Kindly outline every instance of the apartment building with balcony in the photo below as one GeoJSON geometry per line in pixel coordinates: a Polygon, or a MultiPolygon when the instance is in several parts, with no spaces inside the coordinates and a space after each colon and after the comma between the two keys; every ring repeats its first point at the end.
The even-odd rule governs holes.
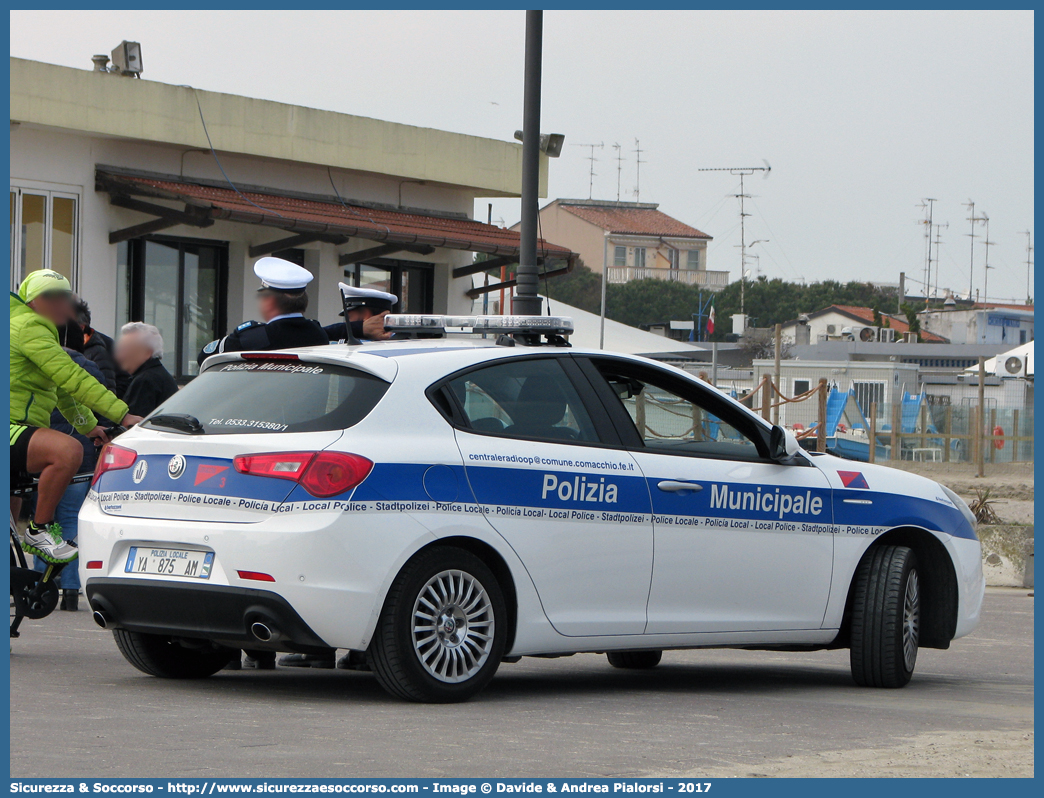
{"type": "Polygon", "coordinates": [[[660,211],[655,203],[568,199],[556,199],[540,210],[541,234],[578,253],[585,266],[600,274],[605,266],[609,283],[624,283],[634,280],[650,278],[681,282],[715,291],[725,288],[729,281],[728,271],[710,271],[707,267],[707,249],[712,237],[660,211]]]}

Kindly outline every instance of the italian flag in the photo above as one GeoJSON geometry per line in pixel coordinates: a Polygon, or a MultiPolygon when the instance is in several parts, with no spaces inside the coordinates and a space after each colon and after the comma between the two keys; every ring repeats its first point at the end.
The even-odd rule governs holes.
{"type": "Polygon", "coordinates": [[[715,310],[713,301],[709,312],[706,326],[706,330],[708,335],[713,334],[715,327],[715,310]]]}

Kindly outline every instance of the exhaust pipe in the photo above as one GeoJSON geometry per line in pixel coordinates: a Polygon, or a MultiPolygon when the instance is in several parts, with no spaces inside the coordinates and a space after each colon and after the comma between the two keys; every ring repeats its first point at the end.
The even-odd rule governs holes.
{"type": "Polygon", "coordinates": [[[111,620],[107,614],[99,610],[93,611],[93,619],[98,626],[103,629],[107,628],[111,620]]]}
{"type": "Polygon", "coordinates": [[[256,622],[251,625],[250,630],[253,636],[260,641],[265,642],[271,642],[276,636],[276,632],[266,624],[261,622],[256,622]]]}

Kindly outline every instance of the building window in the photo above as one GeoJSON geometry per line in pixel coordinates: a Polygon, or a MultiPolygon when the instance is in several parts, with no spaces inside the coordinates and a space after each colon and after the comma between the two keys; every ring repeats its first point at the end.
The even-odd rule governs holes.
{"type": "Polygon", "coordinates": [[[853,381],[852,385],[857,403],[865,416],[870,414],[871,403],[876,403],[880,406],[884,404],[885,392],[885,383],[873,381],[853,381]]]}
{"type": "Polygon", "coordinates": [[[626,266],[626,247],[622,246],[614,246],[614,259],[613,266],[622,268],[626,266]]]}
{"type": "Polygon", "coordinates": [[[637,269],[644,269],[646,264],[646,248],[642,247],[636,247],[634,250],[634,267],[637,269]]]}
{"type": "Polygon", "coordinates": [[[55,190],[25,186],[12,186],[10,191],[11,285],[15,290],[28,272],[45,268],[53,269],[67,277],[75,288],[77,274],[79,193],[73,190],[55,190]]]}
{"type": "Polygon", "coordinates": [[[1027,330],[1021,328],[1019,332],[1020,340],[1020,344],[1024,344],[1027,343],[1027,330]]]}
{"type": "Polygon", "coordinates": [[[205,344],[225,334],[228,249],[225,243],[199,240],[156,237],[131,241],[118,249],[117,271],[129,276],[129,286],[119,288],[126,291],[128,299],[121,304],[130,310],[121,312],[120,291],[117,295],[118,320],[121,324],[128,320],[143,321],[159,328],[164,340],[163,363],[179,382],[186,382],[198,373],[197,355],[205,344]]]}
{"type": "Polygon", "coordinates": [[[675,249],[669,249],[669,265],[672,270],[678,270],[680,267],[680,251],[675,249]]]}
{"type": "Polygon", "coordinates": [[[698,270],[700,267],[700,250],[689,250],[687,253],[687,268],[691,270],[698,270]]]}
{"type": "Polygon", "coordinates": [[[797,396],[809,391],[810,387],[810,381],[807,379],[795,379],[793,385],[794,395],[797,396]]]}
{"type": "Polygon", "coordinates": [[[351,264],[345,268],[344,273],[347,282],[357,287],[371,288],[392,293],[399,298],[398,304],[393,308],[393,312],[402,313],[433,313],[433,266],[429,264],[385,259],[374,259],[362,264],[351,264]]]}

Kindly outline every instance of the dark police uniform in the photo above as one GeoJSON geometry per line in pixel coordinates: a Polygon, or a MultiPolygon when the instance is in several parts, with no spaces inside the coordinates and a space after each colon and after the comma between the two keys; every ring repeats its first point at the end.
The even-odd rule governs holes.
{"type": "MultiPolygon", "coordinates": [[[[340,283],[339,287],[342,297],[342,303],[349,309],[361,307],[368,307],[375,313],[392,310],[393,306],[398,302],[398,296],[375,289],[359,288],[340,283]]],[[[323,327],[330,344],[347,343],[347,334],[344,321],[323,327]]],[[[366,339],[363,330],[363,320],[349,322],[355,340],[361,341],[366,339]]],[[[345,316],[343,309],[339,316],[345,316]]]]}
{"type": "MultiPolygon", "coordinates": [[[[307,319],[302,314],[291,314],[273,319],[269,322],[247,321],[237,327],[233,332],[204,346],[198,357],[199,365],[210,355],[224,352],[243,351],[262,351],[329,344],[329,338],[323,327],[316,321],[307,319]]],[[[254,263],[254,273],[263,281],[260,290],[278,291],[290,294],[302,294],[313,277],[311,273],[297,265],[279,258],[265,257],[254,263]]]]}
{"type": "MultiPolygon", "coordinates": [[[[200,365],[210,355],[223,352],[242,351],[261,351],[330,344],[330,339],[322,326],[316,321],[299,316],[278,318],[268,323],[248,321],[240,325],[230,334],[207,344],[201,351],[198,358],[200,365]]],[[[344,327],[341,323],[341,334],[344,335],[344,327]]]]}

